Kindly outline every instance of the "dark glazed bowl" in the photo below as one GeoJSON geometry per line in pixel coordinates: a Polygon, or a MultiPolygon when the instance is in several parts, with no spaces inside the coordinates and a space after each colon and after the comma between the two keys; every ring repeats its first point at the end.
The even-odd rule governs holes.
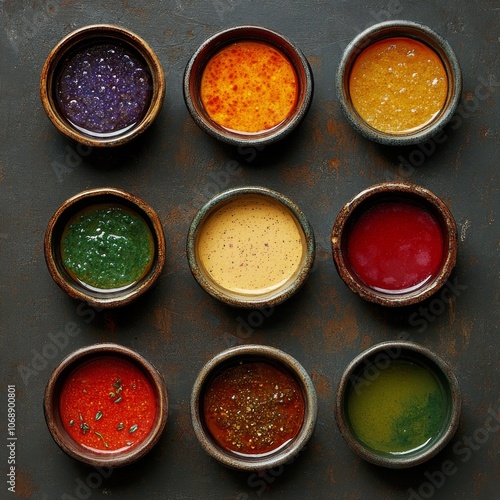
{"type": "Polygon", "coordinates": [[[332,231],[331,238],[333,257],[336,268],[344,283],[354,292],[364,299],[385,306],[405,306],[417,303],[431,296],[444,285],[455,265],[458,244],[455,221],[450,211],[443,201],[430,191],[420,186],[408,183],[388,182],[371,186],[358,194],[342,208],[335,220],[332,231]],[[439,224],[443,237],[443,259],[438,273],[419,287],[407,291],[387,293],[375,289],[366,285],[357,275],[352,268],[347,251],[347,241],[350,228],[358,216],[380,201],[397,201],[414,203],[428,211],[439,224]]]}
{"type": "Polygon", "coordinates": [[[192,117],[199,127],[213,137],[223,142],[238,146],[264,145],[276,142],[282,139],[298,126],[308,111],[313,95],[313,75],[306,58],[297,46],[287,38],[279,33],[263,27],[248,25],[226,29],[214,35],[201,44],[189,61],[185,69],[183,86],[185,103],[192,117]],[[200,93],[201,79],[204,68],[212,56],[225,46],[235,42],[249,40],[267,42],[274,46],[286,56],[294,67],[298,80],[298,101],[295,109],[285,121],[275,127],[265,131],[253,133],[241,133],[223,128],[212,120],[207,113],[202,103],[200,93]]]}
{"type": "Polygon", "coordinates": [[[231,306],[247,308],[270,307],[280,304],[297,292],[300,287],[304,284],[313,265],[315,254],[315,240],[313,230],[305,216],[298,206],[288,198],[278,192],[262,187],[243,187],[226,190],[213,198],[198,211],[190,225],[187,241],[187,253],[189,265],[194,278],[204,290],[215,298],[231,306]],[[302,260],[294,275],[278,288],[261,294],[247,295],[224,288],[211,277],[200,260],[197,241],[201,230],[204,224],[213,213],[233,201],[247,197],[254,197],[256,196],[266,198],[277,202],[291,215],[301,232],[303,249],[302,260]]]}
{"type": "Polygon", "coordinates": [[[40,84],[40,92],[42,104],[47,115],[58,130],[67,137],[90,147],[101,147],[118,146],[126,143],[146,130],[154,120],[161,109],[165,93],[165,77],[160,61],[152,49],[141,37],[126,29],[118,26],[105,24],[97,24],[83,27],[69,34],[57,43],[48,56],[42,70],[40,84]],[[122,44],[144,61],[151,75],[152,81],[152,92],[149,106],[143,118],[131,128],[119,133],[108,136],[91,135],[80,130],[70,123],[60,110],[55,98],[56,81],[62,64],[66,57],[80,47],[90,44],[104,41],[122,44]]]}
{"type": "Polygon", "coordinates": [[[89,346],[78,349],[63,359],[53,372],[46,387],[44,398],[44,413],[47,426],[53,438],[59,447],[69,456],[79,461],[94,467],[119,467],[129,465],[147,454],[158,441],[164,429],[168,415],[168,400],[166,384],[158,370],[141,355],[135,351],[117,344],[104,343],[89,346]],[[61,419],[59,403],[61,391],[66,380],[76,368],[89,361],[110,356],[120,358],[130,362],[142,371],[150,384],[156,397],[157,413],[150,433],[136,446],[124,451],[100,453],[82,446],[73,439],[65,429],[61,419]]]}
{"type": "Polygon", "coordinates": [[[65,201],[56,211],[49,221],[45,234],[44,245],[45,257],[48,269],[55,282],[69,295],[76,299],[84,301],[90,305],[102,308],[108,308],[122,306],[128,304],[148,290],[155,282],[161,274],[165,261],[165,238],[161,222],[155,211],[141,199],[120,189],[108,187],[91,189],[81,192],[65,201]],[[148,226],[153,237],[154,249],[153,263],[149,271],[137,282],[129,286],[110,291],[94,289],[86,286],[70,275],[63,264],[60,247],[62,234],[66,224],[72,216],[84,208],[104,203],[113,203],[131,210],[142,218],[148,226]]]}
{"type": "MultiPolygon", "coordinates": [[[[345,369],[338,385],[335,404],[335,414],[338,427],[343,437],[351,449],[362,458],[376,465],[391,468],[406,468],[418,465],[430,459],[446,446],[457,430],[461,411],[461,393],[456,376],[448,365],[443,360],[430,350],[418,344],[408,341],[388,341],[374,345],[354,358],[345,369]],[[438,436],[417,450],[406,453],[391,454],[375,450],[369,447],[357,437],[352,428],[346,408],[349,394],[362,371],[370,367],[370,380],[375,381],[382,371],[386,369],[392,361],[398,359],[411,362],[420,365],[432,372],[442,386],[446,400],[446,414],[442,427],[438,436]]],[[[366,381],[363,390],[368,392],[370,382],[366,381]]]]}
{"type": "Polygon", "coordinates": [[[313,384],[308,374],[299,362],[288,354],[278,349],[262,345],[246,345],[230,348],[214,356],[200,371],[194,384],[191,397],[191,414],[194,431],[203,449],[210,455],[224,465],[230,468],[242,470],[263,470],[281,465],[289,461],[298,454],[305,445],[313,433],[317,417],[317,398],[313,384]],[[226,367],[242,361],[249,360],[268,362],[285,370],[293,376],[302,390],[305,406],[304,416],[302,426],[297,435],[286,446],[268,454],[252,456],[233,453],[224,449],[213,439],[204,422],[203,409],[203,399],[205,390],[214,376],[226,367]]]}
{"type": "Polygon", "coordinates": [[[462,81],[460,65],[452,48],[444,38],[425,25],[410,21],[394,20],[377,24],[365,30],[352,40],[345,50],[337,71],[337,95],[347,120],[353,128],[367,138],[381,144],[399,146],[417,144],[425,141],[436,135],[450,120],[458,107],[462,89],[462,81]],[[443,108],[431,122],[412,132],[396,134],[387,133],[377,130],[365,122],[357,112],[352,103],[349,91],[349,79],[352,67],[359,54],[370,45],[377,41],[392,37],[405,37],[412,38],[423,43],[432,49],[440,58],[444,66],[448,80],[448,94],[443,108]]]}

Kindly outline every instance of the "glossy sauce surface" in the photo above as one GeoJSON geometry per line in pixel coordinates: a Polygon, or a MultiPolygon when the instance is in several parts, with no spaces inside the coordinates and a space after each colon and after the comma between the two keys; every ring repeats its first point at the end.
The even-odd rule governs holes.
{"type": "Polygon", "coordinates": [[[122,205],[103,204],[88,207],[77,213],[70,219],[65,228],[61,240],[61,253],[64,266],[72,276],[83,284],[99,290],[108,290],[121,288],[135,283],[147,273],[151,267],[154,255],[154,244],[153,237],[148,225],[139,215],[122,205]]]}
{"type": "Polygon", "coordinates": [[[142,371],[132,363],[117,357],[109,356],[90,361],[77,368],[64,383],[60,399],[60,414],[65,429],[76,442],[90,449],[104,452],[127,449],[140,443],[149,433],[154,423],[157,409],[156,399],[151,385],[142,371]]]}
{"type": "Polygon", "coordinates": [[[433,215],[422,206],[401,201],[389,201],[378,203],[361,214],[354,222],[348,233],[347,248],[348,259],[353,270],[364,283],[374,289],[391,293],[403,292],[417,288],[436,276],[440,269],[444,256],[444,245],[441,227],[433,215]]]}
{"type": "Polygon", "coordinates": [[[440,382],[431,370],[418,364],[403,360],[393,360],[388,367],[379,369],[375,366],[370,366],[356,378],[348,397],[347,413],[354,432],[368,447],[378,451],[395,454],[412,451],[428,444],[438,436],[442,429],[446,413],[446,398],[440,382]]]}
{"type": "Polygon", "coordinates": [[[301,265],[305,249],[305,238],[299,224],[288,208],[270,197],[249,195],[238,198],[215,210],[204,223],[200,229],[196,244],[200,261],[212,279],[222,287],[233,292],[252,295],[265,293],[277,289],[292,278],[301,265]]]}
{"type": "Polygon", "coordinates": [[[201,100],[207,112],[212,120],[226,129],[249,133],[260,132],[275,127],[286,119],[295,109],[298,93],[298,82],[294,68],[286,56],[272,45],[263,42],[250,40],[236,42],[222,49],[210,59],[203,72],[201,84],[201,100]]]}
{"type": "Polygon", "coordinates": [[[214,439],[225,449],[244,455],[262,455],[273,451],[284,445],[296,436],[302,425],[305,410],[302,392],[295,378],[283,369],[266,362],[256,361],[246,361],[224,369],[212,380],[206,390],[203,401],[203,409],[205,422],[214,439]]]}
{"type": "Polygon", "coordinates": [[[355,61],[350,75],[349,90],[352,102],[357,112],[369,125],[383,132],[399,134],[417,130],[432,121],[444,106],[448,91],[448,81],[446,71],[438,55],[425,44],[414,39],[402,37],[394,37],[375,42],[362,51],[355,61]]]}

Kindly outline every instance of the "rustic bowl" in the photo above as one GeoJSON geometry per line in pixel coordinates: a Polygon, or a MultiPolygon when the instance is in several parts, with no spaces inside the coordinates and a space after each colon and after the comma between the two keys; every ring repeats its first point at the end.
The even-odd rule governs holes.
{"type": "Polygon", "coordinates": [[[385,306],[406,306],[425,300],[441,288],[448,279],[455,264],[458,244],[455,221],[450,211],[443,201],[430,191],[420,186],[408,183],[387,182],[374,185],[364,190],[357,195],[342,208],[337,216],[332,229],[331,238],[333,257],[336,268],[344,283],[354,292],[364,299],[385,306]],[[348,258],[347,243],[350,228],[359,215],[378,202],[396,200],[407,201],[418,204],[430,212],[438,222],[443,235],[443,252],[444,258],[438,273],[419,287],[406,291],[390,293],[379,291],[366,285],[354,272],[348,258]]]}
{"type": "Polygon", "coordinates": [[[430,459],[446,446],[457,430],[461,411],[461,393],[457,379],[450,367],[438,356],[427,348],[410,341],[388,341],[374,345],[354,358],[345,369],[339,382],[335,402],[335,414],[338,427],[343,437],[351,449],[362,458],[376,465],[391,468],[406,468],[418,465],[430,459]],[[357,437],[352,428],[346,408],[349,391],[353,390],[353,385],[361,371],[370,366],[370,376],[374,381],[379,373],[388,367],[391,361],[397,359],[402,359],[419,364],[432,371],[439,380],[444,390],[447,406],[445,421],[438,436],[429,443],[415,451],[392,454],[375,450],[369,447],[357,437]]]}
{"type": "Polygon", "coordinates": [[[446,40],[427,26],[411,21],[394,20],[380,23],[370,27],[354,38],[349,44],[344,52],[337,70],[337,95],[346,118],[353,128],[367,138],[381,144],[399,146],[421,143],[433,137],[450,121],[458,106],[462,89],[462,81],[460,65],[454,51],[446,40]],[[405,37],[412,38],[423,43],[431,48],[440,58],[444,66],[448,79],[448,94],[443,108],[429,124],[423,126],[412,132],[396,134],[387,133],[378,130],[369,125],[357,112],[352,103],[349,90],[349,79],[352,67],[358,55],[367,47],[377,41],[393,37],[405,37]]]}
{"type": "Polygon", "coordinates": [[[164,429],[168,414],[168,401],[166,384],[158,370],[141,355],[133,350],[117,344],[103,343],[80,348],[63,359],[53,372],[46,387],[44,399],[44,413],[47,426],[55,442],[69,456],[88,465],[95,467],[117,467],[129,465],[147,454],[158,441],[164,429]],[[76,368],[89,361],[103,357],[110,356],[121,358],[132,363],[142,371],[150,383],[156,396],[157,410],[156,418],[150,433],[136,446],[124,451],[100,453],[82,446],[73,439],[65,429],[61,419],[59,404],[61,391],[65,381],[76,368]]]}
{"type": "Polygon", "coordinates": [[[200,444],[207,453],[224,465],[230,468],[242,470],[263,470],[278,466],[287,462],[297,455],[307,442],[313,433],[317,417],[317,399],[315,389],[309,376],[302,366],[292,357],[279,349],[262,345],[243,345],[230,348],[216,355],[201,369],[194,383],[190,402],[193,427],[200,444]],[[268,454],[252,457],[248,455],[241,455],[225,450],[215,442],[205,425],[202,408],[203,404],[204,391],[214,375],[227,366],[236,363],[241,360],[253,360],[266,361],[290,372],[295,378],[302,390],[305,404],[305,412],[302,426],[297,435],[286,446],[268,454]]]}
{"type": "Polygon", "coordinates": [[[315,242],[313,230],[305,216],[298,206],[284,195],[267,188],[253,186],[229,189],[215,196],[198,211],[190,225],[187,241],[187,253],[189,265],[194,278],[204,290],[215,298],[231,306],[247,308],[272,307],[281,303],[293,295],[305,282],[314,262],[315,252],[315,242]],[[203,226],[213,213],[232,201],[246,197],[253,197],[258,196],[276,201],[292,215],[302,235],[303,243],[303,252],[302,261],[293,276],[278,288],[270,291],[256,294],[248,295],[224,288],[211,277],[199,258],[198,245],[198,237],[203,226]]]}
{"type": "Polygon", "coordinates": [[[90,147],[105,147],[122,145],[136,137],[147,129],[155,119],[161,109],[165,93],[165,77],[160,61],[150,46],[140,37],[134,33],[122,27],[105,24],[99,24],[82,27],[69,34],[57,43],[48,56],[42,70],[40,84],[40,92],[42,104],[47,115],[58,130],[67,137],[90,147]],[[106,41],[118,43],[124,46],[145,62],[152,78],[152,93],[149,107],[142,119],[130,128],[114,134],[92,134],[84,132],[71,124],[61,111],[55,96],[56,81],[62,64],[67,57],[80,47],[90,44],[106,41]]]}
{"type": "Polygon", "coordinates": [[[192,117],[199,127],[213,137],[223,142],[238,146],[260,146],[276,142],[282,139],[298,126],[308,111],[313,95],[313,75],[306,58],[297,46],[285,36],[264,27],[245,25],[226,29],[212,36],[201,44],[187,64],[184,75],[183,86],[185,103],[192,117]],[[253,133],[246,133],[228,130],[215,123],[209,116],[202,103],[200,92],[202,74],[207,62],[223,47],[234,42],[252,40],[265,42],[274,46],[286,56],[292,64],[297,74],[299,88],[296,108],[288,118],[275,127],[265,131],[253,133]]]}
{"type": "Polygon", "coordinates": [[[100,308],[109,308],[127,305],[145,292],[156,282],[162,271],[165,261],[165,238],[161,222],[155,211],[141,199],[120,189],[108,187],[91,189],[81,192],[65,201],[56,211],[51,218],[46,229],[44,244],[45,257],[48,269],[55,282],[69,295],[74,298],[100,308]],[[130,209],[143,218],[151,231],[154,243],[154,258],[150,271],[135,284],[115,290],[100,290],[88,287],[71,276],[66,269],[62,261],[60,246],[62,234],[66,224],[72,215],[89,206],[102,203],[113,203],[130,209]]]}

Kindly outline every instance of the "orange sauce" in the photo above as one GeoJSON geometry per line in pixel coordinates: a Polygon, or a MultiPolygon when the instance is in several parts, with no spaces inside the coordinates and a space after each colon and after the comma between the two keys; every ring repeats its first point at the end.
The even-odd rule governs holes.
{"type": "Polygon", "coordinates": [[[442,62],[437,54],[425,44],[413,39],[401,37],[394,37],[378,41],[364,49],[355,61],[350,75],[349,88],[351,100],[358,114],[372,127],[383,132],[397,134],[412,132],[430,123],[443,108],[448,92],[448,82],[446,72],[442,62]]]}
{"type": "Polygon", "coordinates": [[[201,84],[201,100],[210,118],[224,128],[240,132],[255,133],[270,129],[280,124],[290,115],[296,106],[298,94],[298,83],[295,71],[291,63],[285,55],[273,46],[264,42],[247,40],[236,42],[223,48],[209,60],[203,72],[201,84]]]}

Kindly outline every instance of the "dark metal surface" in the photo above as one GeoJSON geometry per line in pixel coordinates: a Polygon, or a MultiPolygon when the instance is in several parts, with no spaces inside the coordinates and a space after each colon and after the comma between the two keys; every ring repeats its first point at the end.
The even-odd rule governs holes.
{"type": "Polygon", "coordinates": [[[489,499],[498,498],[500,431],[498,336],[498,191],[500,7],[498,0],[418,2],[408,0],[287,2],[239,0],[195,1],[140,1],[0,0],[0,106],[1,374],[1,498],[8,498],[9,460],[15,459],[15,496],[19,498],[114,498],[181,499],[326,498],[371,499],[442,498],[489,499]],[[189,402],[192,385],[201,366],[212,356],[233,344],[262,343],[280,348],[295,357],[311,375],[319,398],[318,424],[310,441],[293,463],[261,474],[234,472],[214,461],[199,446],[190,423],[189,402]],[[360,351],[376,342],[404,337],[426,345],[448,361],[457,374],[463,393],[463,411],[459,430],[449,445],[428,463],[403,471],[386,470],[366,463],[351,452],[339,434],[333,415],[336,385],[345,366],[360,351]],[[464,88],[459,110],[443,133],[421,146],[395,149],[376,145],[359,136],[346,122],[336,99],[334,75],[344,46],[365,27],[379,21],[398,18],[423,22],[444,36],[454,48],[463,70],[464,88]],[[342,205],[365,187],[386,180],[406,180],[430,189],[448,204],[457,222],[459,237],[458,264],[444,288],[425,303],[402,309],[387,309],[362,301],[345,286],[334,269],[329,240],[332,224],[342,205]],[[200,43],[218,30],[240,24],[259,24],[279,31],[294,41],[305,54],[314,72],[315,92],[310,111],[298,129],[280,144],[262,149],[238,149],[218,143],[195,126],[182,99],[182,75],[187,62],[200,43]],[[199,206],[225,188],[258,184],[281,192],[297,203],[314,227],[317,244],[316,263],[306,284],[292,299],[273,309],[237,310],[217,302],[199,287],[190,273],[185,251],[188,226],[199,206]],[[150,454],[130,468],[98,471],[80,464],[63,454],[48,434],[43,417],[42,394],[52,370],[65,355],[79,347],[101,341],[116,342],[138,350],[162,372],[167,382],[170,400],[169,420],[162,437],[150,454]],[[158,54],[166,73],[167,89],[164,107],[151,129],[128,145],[112,150],[98,151],[73,144],[59,134],[43,113],[38,90],[40,71],[49,52],[61,37],[80,26],[104,22],[122,25],[146,39],[158,54]],[[167,264],[155,288],[127,308],[99,312],[66,296],[50,278],[43,256],[43,233],[52,214],[63,201],[86,188],[114,186],[141,197],[159,213],[167,239],[167,264]],[[15,396],[15,441],[8,441],[8,393],[15,396]]]}

